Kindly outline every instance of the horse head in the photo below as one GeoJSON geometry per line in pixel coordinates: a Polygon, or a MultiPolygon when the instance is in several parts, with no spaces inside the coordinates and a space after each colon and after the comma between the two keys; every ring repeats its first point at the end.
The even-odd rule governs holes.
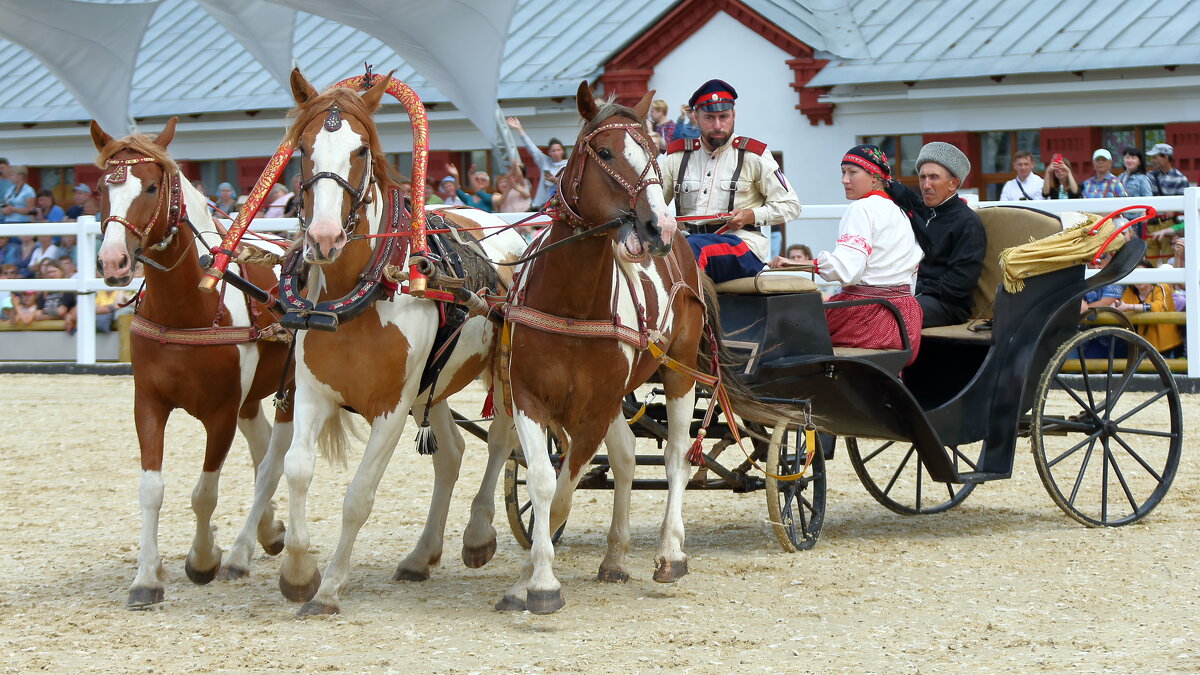
{"type": "Polygon", "coordinates": [[[93,120],[91,124],[91,136],[99,154],[95,164],[105,171],[99,184],[102,243],[96,261],[106,283],[111,286],[127,285],[133,276],[133,263],[137,260],[148,261],[143,252],[147,249],[162,251],[169,245],[176,234],[177,226],[170,211],[179,209],[178,195],[171,196],[170,179],[178,173],[178,168],[165,149],[174,136],[177,118],[171,118],[156,139],[138,133],[116,141],[93,120]],[[121,227],[108,227],[115,222],[121,227]]]}
{"type": "Polygon", "coordinates": [[[597,102],[588,83],[583,81],[577,93],[577,108],[585,122],[570,160],[560,176],[560,202],[571,220],[580,219],[584,227],[608,226],[613,230],[619,256],[625,261],[642,261],[649,255],[666,256],[677,228],[674,216],[667,210],[656,157],[658,151],[644,124],[654,91],[648,92],[635,107],[629,108],[610,102],[597,102]]]}
{"type": "Polygon", "coordinates": [[[285,139],[301,153],[301,196],[300,222],[304,235],[304,259],[317,264],[327,264],[336,260],[356,231],[367,226],[365,212],[377,195],[376,182],[382,178],[394,179],[393,171],[384,156],[372,115],[378,107],[390,77],[383,77],[360,96],[350,89],[334,88],[319,94],[297,69],[292,70],[291,89],[297,106],[291,113],[295,118],[285,139]]]}

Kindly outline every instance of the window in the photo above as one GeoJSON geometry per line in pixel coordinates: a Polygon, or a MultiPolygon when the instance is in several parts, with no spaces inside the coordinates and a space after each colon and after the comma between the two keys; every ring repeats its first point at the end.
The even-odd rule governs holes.
{"type": "Polygon", "coordinates": [[[217,195],[217,186],[223,182],[229,182],[237,190],[237,166],[235,160],[218,160],[200,161],[196,163],[199,167],[201,182],[210,197],[217,195]]]}
{"type": "Polygon", "coordinates": [[[915,164],[923,143],[923,136],[919,134],[907,134],[903,135],[885,135],[863,136],[861,142],[864,144],[877,145],[887,157],[893,176],[908,186],[913,187],[917,185],[915,164]]]}
{"type": "Polygon", "coordinates": [[[979,178],[979,192],[981,200],[998,200],[1004,184],[1013,177],[1012,163],[1016,152],[1023,150],[1031,152],[1033,156],[1035,171],[1040,172],[1045,169],[1040,159],[1040,132],[1036,130],[1012,130],[1004,131],[982,132],[978,134],[980,142],[980,155],[976,172],[979,178]]]}
{"type": "Polygon", "coordinates": [[[51,190],[55,203],[64,208],[74,203],[72,193],[74,182],[74,167],[69,166],[65,167],[38,167],[38,181],[36,185],[37,189],[46,189],[51,190]]]}
{"type": "Polygon", "coordinates": [[[1119,173],[1124,170],[1121,162],[1116,160],[1126,148],[1132,146],[1144,152],[1155,144],[1165,142],[1165,126],[1146,126],[1136,125],[1134,126],[1108,127],[1101,127],[1101,147],[1108,149],[1114,156],[1113,173],[1119,173]]]}

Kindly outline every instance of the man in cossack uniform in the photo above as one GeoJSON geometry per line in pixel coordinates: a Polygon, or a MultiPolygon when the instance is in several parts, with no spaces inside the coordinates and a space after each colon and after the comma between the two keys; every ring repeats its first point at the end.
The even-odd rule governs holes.
{"type": "Polygon", "coordinates": [[[797,217],[801,209],[799,201],[764,142],[734,134],[736,90],[723,80],[710,80],[697,89],[690,99],[701,135],[699,139],[677,139],[668,144],[661,168],[665,198],[669,203],[673,198],[677,216],[731,214],[726,223],[719,220],[679,223],[689,231],[687,240],[700,267],[716,282],[756,275],[770,258],[769,240],[761,231],[761,227],[781,225],[797,217]],[[715,234],[723,225],[727,228],[722,234],[715,234]]]}

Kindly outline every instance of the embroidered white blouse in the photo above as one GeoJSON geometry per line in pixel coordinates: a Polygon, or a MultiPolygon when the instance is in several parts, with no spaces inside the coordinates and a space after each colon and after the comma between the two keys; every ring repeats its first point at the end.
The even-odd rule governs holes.
{"type": "Polygon", "coordinates": [[[912,284],[923,253],[917,242],[909,220],[902,210],[889,198],[878,192],[872,192],[850,204],[839,224],[839,235],[833,251],[822,251],[816,257],[818,274],[825,280],[838,282],[844,285],[892,286],[902,284],[912,284]]]}

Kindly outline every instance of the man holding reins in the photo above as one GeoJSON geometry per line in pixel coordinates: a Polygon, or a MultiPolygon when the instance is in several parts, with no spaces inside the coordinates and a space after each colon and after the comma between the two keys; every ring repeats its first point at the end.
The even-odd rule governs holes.
{"type": "Polygon", "coordinates": [[[801,209],[799,201],[765,143],[743,136],[734,136],[736,90],[723,80],[710,80],[697,89],[688,102],[695,111],[700,139],[677,139],[668,144],[661,168],[665,200],[675,202],[676,216],[730,214],[729,218],[687,223],[687,240],[700,267],[716,282],[756,275],[770,258],[769,241],[761,232],[761,227],[781,225],[797,217],[801,209]]]}

